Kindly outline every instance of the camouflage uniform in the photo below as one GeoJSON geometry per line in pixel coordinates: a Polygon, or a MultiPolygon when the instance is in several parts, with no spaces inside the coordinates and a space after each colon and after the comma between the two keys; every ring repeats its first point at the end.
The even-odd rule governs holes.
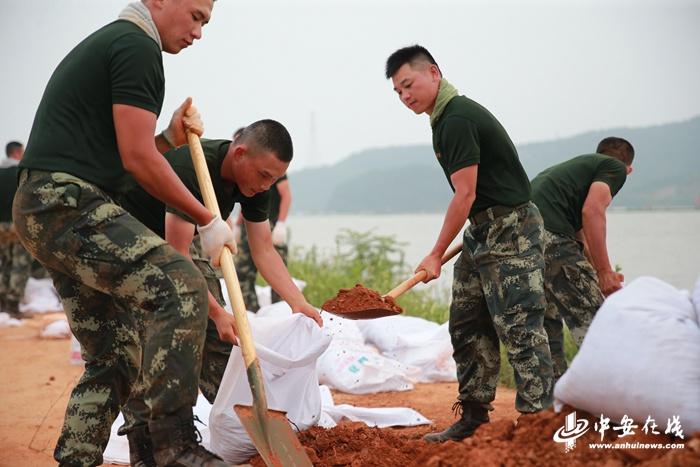
{"type": "Polygon", "coordinates": [[[207,323],[206,281],[196,266],[130,215],[97,186],[69,174],[25,169],[21,174],[13,211],[18,236],[26,247],[48,270],[60,296],[73,333],[81,343],[85,370],[69,399],[64,425],[54,453],[55,460],[71,463],[78,458],[83,465],[99,465],[110,434],[112,422],[127,399],[140,371],[145,385],[144,398],[152,420],[195,405],[207,323]]]}
{"type": "MultiPolygon", "coordinates": [[[[244,301],[248,310],[256,312],[260,309],[255,288],[258,270],[252,258],[246,230],[243,226],[241,234],[241,242],[239,246],[235,261],[236,270],[240,283],[244,301]]],[[[288,244],[282,245],[274,245],[275,249],[281,257],[285,265],[287,265],[288,257],[288,244]]],[[[276,291],[272,290],[271,294],[272,304],[282,300],[276,291]]],[[[275,224],[270,224],[272,230],[275,224]]]]}
{"type": "Polygon", "coordinates": [[[595,314],[605,300],[599,287],[596,272],[584,255],[582,245],[569,235],[555,234],[545,229],[545,292],[547,303],[544,326],[548,336],[554,369],[555,381],[568,369],[564,352],[564,340],[562,318],[569,329],[576,345],[580,346],[595,314]]]}
{"type": "Polygon", "coordinates": [[[40,278],[45,277],[46,273],[39,263],[35,261],[18,240],[11,223],[1,223],[0,228],[0,310],[16,316],[19,316],[19,305],[23,299],[25,290],[29,277],[40,278]]]}
{"type": "Polygon", "coordinates": [[[464,249],[454,268],[453,296],[450,311],[449,329],[454,349],[459,385],[459,400],[486,403],[494,401],[500,366],[499,340],[506,346],[509,360],[514,370],[517,388],[516,409],[524,413],[540,411],[552,404],[552,364],[543,325],[545,306],[543,278],[544,261],[543,254],[543,225],[539,212],[533,203],[529,202],[500,217],[490,216],[489,220],[467,228],[464,235],[464,249]]]}

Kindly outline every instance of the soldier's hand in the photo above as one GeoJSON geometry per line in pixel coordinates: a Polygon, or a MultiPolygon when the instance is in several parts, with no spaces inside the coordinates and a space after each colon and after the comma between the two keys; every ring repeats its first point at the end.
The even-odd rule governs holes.
{"type": "Polygon", "coordinates": [[[323,327],[323,321],[318,311],[311,305],[307,302],[304,302],[302,305],[292,306],[293,313],[301,313],[308,317],[312,319],[317,323],[319,327],[323,327]]]}
{"type": "Polygon", "coordinates": [[[426,277],[423,281],[423,283],[427,283],[439,277],[441,273],[441,260],[440,256],[432,255],[432,254],[425,257],[417,267],[414,272],[417,273],[423,269],[426,273],[426,277]]]}
{"type": "Polygon", "coordinates": [[[237,333],[235,325],[235,319],[233,315],[217,305],[217,309],[213,310],[210,310],[209,316],[214,322],[220,339],[238,346],[236,337],[237,333]]]}
{"type": "Polygon", "coordinates": [[[220,257],[222,250],[225,246],[229,248],[233,254],[237,254],[237,248],[233,233],[227,223],[225,222],[217,215],[210,223],[204,226],[197,226],[200,238],[201,245],[203,252],[207,258],[210,258],[213,266],[220,267],[220,257]]]}
{"type": "Polygon", "coordinates": [[[197,108],[192,103],[192,98],[188,96],[181,106],[176,109],[171,119],[169,126],[163,133],[167,140],[177,147],[187,143],[186,131],[188,130],[196,134],[201,137],[204,131],[204,126],[197,108]]]}
{"type": "Polygon", "coordinates": [[[599,271],[597,272],[599,284],[602,292],[606,297],[613,293],[622,288],[622,283],[624,280],[624,276],[620,273],[610,270],[605,271],[599,271]]]}

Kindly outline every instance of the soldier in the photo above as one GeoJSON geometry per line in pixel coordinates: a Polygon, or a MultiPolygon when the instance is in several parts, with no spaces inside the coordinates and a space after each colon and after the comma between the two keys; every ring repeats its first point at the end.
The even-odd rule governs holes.
{"type": "MultiPolygon", "coordinates": [[[[204,252],[217,259],[224,245],[235,245],[230,228],[219,218],[214,216],[188,191],[162,155],[170,147],[186,143],[185,129],[202,134],[201,122],[189,99],[175,112],[166,131],[154,137],[157,118],[161,110],[165,90],[162,52],[176,54],[202,37],[202,29],[212,16],[213,0],[146,0],[129,4],[115,21],[106,25],[78,44],[60,63],[50,79],[36,113],[25,156],[20,165],[19,183],[12,210],[18,236],[27,249],[47,268],[60,295],[72,330],[81,345],[86,369],[71,394],[54,456],[61,466],[92,466],[101,464],[112,423],[141,373],[149,430],[154,446],[154,457],[158,465],[227,465],[200,445],[191,412],[197,396],[208,309],[205,279],[193,263],[114,202],[114,197],[137,183],[157,198],[187,214],[198,226],[204,252]]],[[[137,461],[136,465],[156,465],[152,462],[137,461]]]]}
{"type": "Polygon", "coordinates": [[[0,311],[4,311],[14,317],[19,317],[19,304],[23,295],[31,264],[31,258],[17,240],[12,223],[12,203],[16,189],[17,182],[18,166],[24,151],[23,145],[15,140],[6,144],[6,157],[0,164],[0,311]]]}
{"type": "MultiPolygon", "coordinates": [[[[288,179],[286,173],[274,182],[269,193],[269,222],[272,233],[271,241],[286,267],[288,259],[287,233],[286,220],[291,204],[292,197],[288,179]]],[[[258,269],[251,253],[247,229],[242,229],[243,217],[242,212],[235,221],[234,231],[239,248],[236,260],[236,269],[240,283],[244,301],[247,309],[256,313],[260,308],[255,286],[257,278],[258,269]]],[[[275,289],[271,286],[271,303],[281,302],[282,298],[275,289]]],[[[234,132],[234,142],[244,129],[240,128],[234,132]]]]}
{"type": "Polygon", "coordinates": [[[624,184],[627,176],[632,172],[634,149],[628,141],[617,137],[607,137],[599,143],[595,154],[582,155],[544,170],[532,180],[533,199],[542,214],[545,228],[545,292],[547,303],[544,325],[547,333],[553,362],[555,381],[566,371],[567,365],[564,353],[562,317],[566,323],[577,346],[580,346],[594,316],[606,296],[622,288],[623,276],[613,270],[608,255],[606,243],[606,209],[624,184]]]}
{"type": "MultiPolygon", "coordinates": [[[[234,142],[227,140],[202,140],[202,145],[222,217],[227,218],[236,202],[241,203],[246,230],[250,232],[252,255],[260,266],[262,276],[279,291],[294,311],[307,315],[321,325],[321,319],[316,309],[308,303],[292,281],[272,243],[270,228],[267,219],[270,204],[271,186],[285,173],[293,155],[292,140],[284,126],[273,120],[262,120],[249,125],[234,142]]],[[[236,342],[232,327],[233,317],[223,309],[224,301],[218,277],[207,260],[199,257],[193,243],[196,225],[184,212],[166,206],[139,186],[125,194],[120,203],[126,210],[186,256],[190,256],[207,280],[209,292],[209,320],[203,354],[203,362],[199,385],[206,398],[213,404],[229,357],[232,343],[236,342]]],[[[150,441],[147,430],[146,407],[137,390],[131,396],[123,412],[127,423],[120,431],[124,433],[139,432],[139,443],[130,443],[131,460],[148,458],[150,441]]],[[[188,145],[166,152],[166,158],[182,182],[198,199],[202,198],[188,145]]]]}
{"type": "Polygon", "coordinates": [[[489,421],[490,402],[494,400],[500,365],[499,340],[506,346],[517,384],[516,409],[524,414],[538,412],[550,406],[552,401],[552,363],[543,324],[545,305],[543,279],[542,219],[536,207],[530,200],[530,185],[515,148],[504,128],[487,109],[459,93],[443,76],[435,60],[425,48],[416,45],[397,50],[387,60],[386,73],[401,101],[416,114],[427,113],[430,117],[435,155],[454,193],[437,240],[433,248],[415,270],[426,270],[426,282],[439,277],[442,255],[469,218],[471,224],[464,233],[464,249],[455,265],[449,323],[459,384],[459,397],[452,409],[462,414],[459,420],[442,432],[425,435],[424,440],[432,442],[459,440],[472,435],[478,426],[489,421]]]}

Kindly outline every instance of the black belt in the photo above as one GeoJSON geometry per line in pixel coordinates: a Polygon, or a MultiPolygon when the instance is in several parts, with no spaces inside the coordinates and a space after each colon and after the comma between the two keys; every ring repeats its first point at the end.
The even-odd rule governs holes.
{"type": "Polygon", "coordinates": [[[476,225],[491,221],[508,214],[519,208],[526,206],[529,203],[523,203],[523,204],[515,206],[494,205],[475,214],[469,217],[469,220],[472,225],[476,225]]]}

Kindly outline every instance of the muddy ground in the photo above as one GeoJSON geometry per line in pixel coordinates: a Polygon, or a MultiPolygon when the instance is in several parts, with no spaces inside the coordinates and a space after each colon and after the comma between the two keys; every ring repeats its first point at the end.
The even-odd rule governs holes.
{"type": "MultiPolygon", "coordinates": [[[[300,437],[316,466],[536,466],[562,465],[575,466],[600,465],[615,467],[628,465],[700,467],[700,433],[681,441],[662,436],[655,439],[637,437],[618,439],[614,435],[605,439],[610,442],[684,442],[684,449],[624,449],[590,450],[587,445],[601,436],[591,430],[578,440],[576,448],[566,454],[563,446],[552,441],[553,433],[564,424],[565,410],[560,416],[549,411],[514,425],[519,414],[513,409],[514,391],[500,387],[491,415],[492,423],[478,430],[475,436],[461,443],[452,442],[437,446],[425,444],[420,436],[436,427],[443,429],[454,420],[450,409],[456,393],[456,383],[419,384],[414,391],[358,396],[334,393],[335,402],[370,407],[404,406],[413,408],[434,421],[435,426],[380,430],[353,423],[344,424],[332,430],[312,429],[300,437]]],[[[37,336],[44,325],[61,315],[42,315],[26,321],[22,328],[0,328],[0,466],[53,466],[52,452],[60,429],[68,396],[81,371],[81,367],[69,364],[69,340],[44,340],[37,336]]],[[[261,465],[258,458],[253,464],[261,465]]]]}

